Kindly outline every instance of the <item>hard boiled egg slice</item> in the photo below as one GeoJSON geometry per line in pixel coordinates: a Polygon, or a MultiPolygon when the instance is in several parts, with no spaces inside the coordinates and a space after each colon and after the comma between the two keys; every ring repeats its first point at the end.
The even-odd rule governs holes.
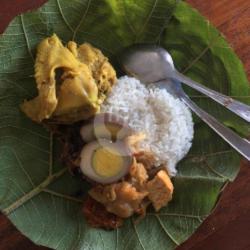
{"type": "Polygon", "coordinates": [[[91,142],[84,146],[81,153],[81,159],[80,166],[81,170],[85,176],[94,181],[103,184],[108,184],[117,181],[127,174],[132,163],[132,155],[128,147],[124,142],[120,141],[113,142],[103,139],[99,139],[101,140],[91,142]]]}
{"type": "Polygon", "coordinates": [[[113,114],[109,113],[102,113],[95,115],[95,116],[91,122],[82,126],[80,130],[80,134],[82,138],[85,142],[89,142],[94,140],[97,138],[103,138],[109,140],[115,141],[117,140],[121,140],[128,136],[132,134],[132,130],[125,122],[122,118],[113,114]]]}

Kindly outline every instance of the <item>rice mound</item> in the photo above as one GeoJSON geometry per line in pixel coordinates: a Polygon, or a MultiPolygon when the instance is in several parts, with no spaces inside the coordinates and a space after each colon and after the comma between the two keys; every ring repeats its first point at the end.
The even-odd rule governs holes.
{"type": "Polygon", "coordinates": [[[177,172],[176,167],[177,162],[181,160],[187,153],[191,147],[193,136],[193,125],[192,116],[190,110],[178,99],[169,94],[166,89],[160,89],[156,87],[147,87],[138,80],[131,77],[125,76],[120,78],[103,104],[101,108],[101,112],[109,112],[121,117],[136,131],[145,133],[147,137],[140,145],[143,150],[150,150],[155,154],[156,160],[156,166],[163,164],[167,165],[168,171],[171,176],[175,176],[177,172]]]}

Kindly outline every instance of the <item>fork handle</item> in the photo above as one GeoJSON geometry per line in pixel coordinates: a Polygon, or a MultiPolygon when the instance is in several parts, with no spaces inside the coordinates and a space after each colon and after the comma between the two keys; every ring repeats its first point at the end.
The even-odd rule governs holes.
{"type": "Polygon", "coordinates": [[[250,122],[250,106],[235,100],[230,97],[227,96],[210,89],[198,83],[187,77],[179,72],[175,71],[173,78],[174,78],[194,89],[204,94],[233,112],[248,122],[250,122]]]}
{"type": "Polygon", "coordinates": [[[181,100],[195,113],[210,127],[227,142],[237,151],[249,161],[250,161],[250,141],[241,137],[237,134],[225,126],[217,120],[212,116],[197,106],[186,94],[182,94],[180,97],[181,100]]]}

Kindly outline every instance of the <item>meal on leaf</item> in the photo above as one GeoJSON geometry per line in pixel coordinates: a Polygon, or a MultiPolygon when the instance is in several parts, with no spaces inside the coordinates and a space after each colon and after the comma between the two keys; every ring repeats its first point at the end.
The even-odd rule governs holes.
{"type": "Polygon", "coordinates": [[[112,229],[122,226],[124,219],[136,215],[141,220],[150,209],[157,211],[168,205],[174,195],[174,188],[171,178],[177,174],[176,164],[186,155],[190,148],[193,136],[193,125],[191,113],[181,101],[170,94],[166,89],[157,87],[153,85],[146,86],[135,78],[124,76],[117,78],[115,70],[109,61],[100,50],[87,43],[79,45],[70,40],[65,46],[55,34],[54,35],[45,39],[38,45],[35,63],[35,76],[38,94],[34,99],[24,101],[21,105],[22,111],[35,122],[42,123],[56,135],[62,144],[61,161],[68,166],[70,172],[78,178],[90,183],[90,188],[87,196],[82,197],[83,203],[83,214],[90,226],[112,229]]]}

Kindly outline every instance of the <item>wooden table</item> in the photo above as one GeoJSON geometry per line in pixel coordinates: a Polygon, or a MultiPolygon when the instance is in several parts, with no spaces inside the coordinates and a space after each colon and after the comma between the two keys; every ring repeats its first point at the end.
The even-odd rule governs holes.
{"type": "MultiPolygon", "coordinates": [[[[178,250],[250,250],[250,163],[242,162],[240,173],[235,182],[227,186],[214,213],[206,219],[206,220],[192,237],[178,248],[178,250]]],[[[249,80],[250,77],[250,0],[188,0],[188,2],[198,9],[216,26],[223,32],[242,60],[245,66],[249,80]]],[[[0,215],[0,250],[39,250],[47,248],[37,246],[20,234],[4,215],[0,215]]],[[[47,1],[43,0],[0,0],[0,32],[2,32],[8,23],[14,16],[23,11],[37,7],[47,1]]]]}

